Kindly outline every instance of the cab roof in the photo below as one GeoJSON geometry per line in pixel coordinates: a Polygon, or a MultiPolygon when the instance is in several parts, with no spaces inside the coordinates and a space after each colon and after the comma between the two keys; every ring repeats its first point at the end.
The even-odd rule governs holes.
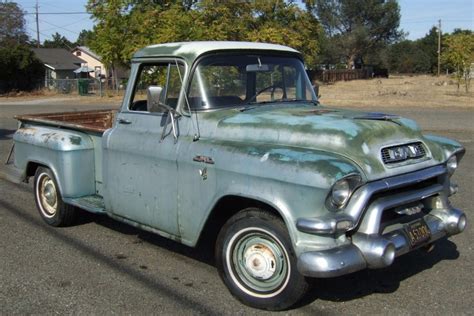
{"type": "Polygon", "coordinates": [[[247,51],[251,50],[272,51],[285,52],[293,54],[302,55],[296,50],[286,46],[273,44],[250,42],[228,41],[196,41],[192,42],[182,42],[159,44],[148,46],[135,53],[133,58],[173,57],[179,57],[184,59],[191,65],[196,59],[202,55],[210,52],[225,51],[225,50],[234,51],[240,50],[247,51]]]}

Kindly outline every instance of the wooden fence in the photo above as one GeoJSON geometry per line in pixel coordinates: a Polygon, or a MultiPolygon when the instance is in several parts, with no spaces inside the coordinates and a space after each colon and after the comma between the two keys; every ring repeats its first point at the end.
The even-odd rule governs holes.
{"type": "Polygon", "coordinates": [[[328,83],[339,81],[345,81],[361,79],[365,79],[372,78],[372,73],[371,69],[356,69],[352,70],[340,69],[334,70],[326,70],[310,73],[310,78],[314,81],[316,80],[328,83]]]}

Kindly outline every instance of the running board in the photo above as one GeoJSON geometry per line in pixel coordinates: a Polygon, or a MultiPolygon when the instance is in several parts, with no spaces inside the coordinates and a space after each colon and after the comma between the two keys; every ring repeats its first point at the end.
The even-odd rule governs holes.
{"type": "Polygon", "coordinates": [[[93,213],[105,213],[105,207],[103,199],[103,197],[98,195],[88,195],[90,196],[85,196],[77,198],[63,198],[64,202],[66,203],[80,208],[93,213]]]}

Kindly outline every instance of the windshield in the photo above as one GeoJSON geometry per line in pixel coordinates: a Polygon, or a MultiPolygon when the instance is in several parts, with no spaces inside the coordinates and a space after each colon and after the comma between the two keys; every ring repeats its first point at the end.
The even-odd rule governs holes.
{"type": "Polygon", "coordinates": [[[201,60],[194,72],[188,94],[188,100],[192,109],[208,109],[237,106],[256,105],[272,102],[283,102],[316,101],[316,97],[301,60],[295,57],[287,56],[288,57],[248,54],[216,55],[206,57],[201,60]]]}

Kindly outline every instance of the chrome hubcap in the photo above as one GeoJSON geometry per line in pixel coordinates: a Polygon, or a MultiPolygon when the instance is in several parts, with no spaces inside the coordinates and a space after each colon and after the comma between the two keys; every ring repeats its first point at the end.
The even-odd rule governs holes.
{"type": "Polygon", "coordinates": [[[226,252],[227,259],[227,263],[231,277],[239,288],[247,294],[257,297],[272,297],[279,294],[286,286],[289,280],[290,272],[289,257],[284,247],[278,239],[269,232],[257,227],[250,227],[242,230],[235,234],[229,242],[229,247],[226,252]]]}
{"type": "Polygon", "coordinates": [[[52,217],[56,214],[58,201],[57,193],[54,181],[46,174],[42,174],[38,180],[38,195],[42,213],[47,217],[52,217]]]}
{"type": "Polygon", "coordinates": [[[271,249],[262,244],[252,245],[249,249],[247,249],[244,255],[245,265],[246,270],[254,277],[259,279],[266,280],[271,278],[274,274],[276,270],[276,261],[275,256],[271,249]]]}
{"type": "Polygon", "coordinates": [[[44,195],[47,203],[52,206],[56,203],[56,194],[54,185],[50,179],[45,185],[44,191],[44,195]]]}

